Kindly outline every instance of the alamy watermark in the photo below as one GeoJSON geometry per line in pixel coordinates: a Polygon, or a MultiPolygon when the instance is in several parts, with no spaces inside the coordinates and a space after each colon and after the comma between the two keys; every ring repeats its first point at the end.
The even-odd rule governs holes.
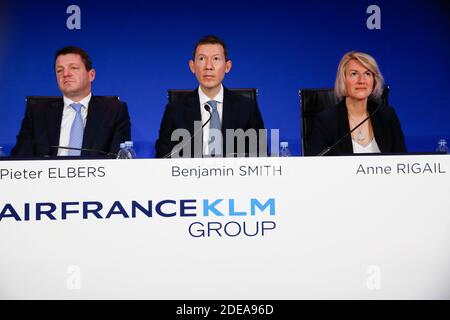
{"type": "MultiPolygon", "coordinates": [[[[223,144],[224,137],[222,131],[217,129],[209,129],[209,139],[208,143],[210,154],[221,157],[257,156],[261,157],[274,156],[278,156],[280,147],[279,129],[248,129],[244,131],[243,129],[225,129],[225,144],[223,144]],[[267,143],[270,134],[270,147],[267,143]],[[221,150],[223,146],[226,150],[221,150]]],[[[172,151],[164,157],[181,158],[191,158],[193,150],[194,157],[203,157],[203,144],[202,121],[194,121],[194,133],[192,136],[189,130],[180,128],[173,131],[171,137],[171,142],[178,142],[172,149],[172,151]]]]}
{"type": "Polygon", "coordinates": [[[372,291],[381,289],[381,269],[379,266],[375,265],[371,265],[367,267],[366,272],[368,276],[366,280],[366,285],[367,289],[372,291]]]}
{"type": "Polygon", "coordinates": [[[67,271],[68,276],[66,280],[66,288],[69,290],[80,290],[81,288],[81,269],[79,266],[75,265],[69,265],[67,268],[66,273],[67,271]]]}
{"type": "Polygon", "coordinates": [[[67,7],[66,13],[71,15],[67,18],[66,23],[66,27],[70,30],[80,30],[81,28],[81,10],[79,6],[75,5],[71,5],[67,7]]]}
{"type": "Polygon", "coordinates": [[[377,5],[370,5],[369,7],[368,5],[366,12],[368,14],[372,14],[367,18],[366,22],[366,25],[369,30],[380,29],[381,29],[381,10],[379,6],[377,5]]]}

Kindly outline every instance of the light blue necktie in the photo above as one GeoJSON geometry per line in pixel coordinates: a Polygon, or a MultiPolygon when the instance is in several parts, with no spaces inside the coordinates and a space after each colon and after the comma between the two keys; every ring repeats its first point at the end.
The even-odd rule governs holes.
{"type": "MultiPolygon", "coordinates": [[[[208,128],[212,129],[216,129],[220,131],[221,131],[221,127],[220,118],[217,108],[217,101],[213,100],[211,100],[206,103],[212,108],[211,114],[210,127],[208,128]]],[[[212,139],[211,132],[210,130],[209,145],[209,150],[211,155],[217,155],[215,154],[221,155],[222,153],[222,144],[219,145],[221,146],[214,145],[212,139]],[[211,151],[214,146],[215,148],[211,153],[211,151]]]]}
{"type": "MultiPolygon", "coordinates": [[[[69,105],[75,110],[76,114],[74,120],[71,127],[70,136],[69,147],[80,148],[82,147],[84,127],[83,121],[81,113],[82,104],[78,103],[76,103],[69,105]]],[[[68,153],[69,156],[78,156],[82,153],[81,152],[80,150],[69,150],[68,153]]]]}

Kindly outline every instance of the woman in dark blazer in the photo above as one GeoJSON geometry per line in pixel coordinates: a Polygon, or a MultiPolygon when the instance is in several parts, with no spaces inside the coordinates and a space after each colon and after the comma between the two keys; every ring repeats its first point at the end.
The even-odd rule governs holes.
{"type": "Polygon", "coordinates": [[[338,68],[335,86],[335,94],[341,101],[333,107],[327,109],[316,116],[310,138],[306,155],[340,155],[362,153],[402,153],[406,152],[403,133],[397,116],[393,108],[381,104],[381,97],[384,86],[384,79],[374,58],[367,54],[360,52],[350,52],[345,54],[341,60],[338,68]],[[356,127],[352,134],[344,138],[343,137],[356,127]],[[333,145],[342,138],[341,142],[334,146],[333,145]],[[363,122],[368,117],[367,121],[363,122]]]}

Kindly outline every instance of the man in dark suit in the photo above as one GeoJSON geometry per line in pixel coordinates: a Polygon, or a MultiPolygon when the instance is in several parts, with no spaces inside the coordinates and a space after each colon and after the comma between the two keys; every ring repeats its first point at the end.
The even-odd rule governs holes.
{"type": "Polygon", "coordinates": [[[76,156],[83,155],[98,156],[102,153],[117,153],[120,143],[129,140],[131,136],[131,125],[127,105],[113,98],[92,96],[91,87],[96,75],[89,56],[82,48],[70,46],[57,51],[55,58],[55,71],[59,88],[63,95],[59,100],[45,103],[29,104],[17,138],[17,142],[11,153],[12,156],[76,156]],[[59,146],[94,150],[90,151],[71,150],[59,148],[53,146],[59,146]]]}
{"type": "Polygon", "coordinates": [[[226,73],[230,72],[232,65],[232,61],[228,59],[228,50],[224,42],[216,36],[206,36],[198,41],[194,49],[193,58],[189,62],[190,71],[196,76],[200,86],[182,99],[171,102],[166,107],[161,123],[158,139],[156,143],[156,158],[168,158],[176,155],[186,157],[217,156],[256,153],[266,154],[266,147],[260,149],[258,135],[255,140],[244,135],[253,129],[253,133],[258,134],[258,129],[264,129],[263,120],[256,102],[223,87],[222,82],[226,73]],[[176,129],[183,129],[190,135],[187,140],[185,135],[181,142],[172,139],[172,135],[176,129]],[[244,150],[239,148],[239,141],[246,141],[244,150]],[[191,148],[185,148],[180,152],[178,148],[189,143],[191,148]],[[236,135],[230,135],[227,142],[227,133],[234,131],[236,135]],[[197,137],[201,140],[201,144],[196,144],[197,137]],[[194,137],[194,141],[189,140],[194,137]]]}

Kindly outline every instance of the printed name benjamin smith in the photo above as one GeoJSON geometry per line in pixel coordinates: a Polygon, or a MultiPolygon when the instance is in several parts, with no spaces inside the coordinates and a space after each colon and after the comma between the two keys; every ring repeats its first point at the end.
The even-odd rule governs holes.
{"type": "Polygon", "coordinates": [[[253,166],[247,165],[242,165],[237,168],[226,167],[225,165],[221,167],[201,167],[203,166],[185,168],[178,166],[171,166],[171,175],[174,177],[194,177],[198,179],[202,177],[210,177],[233,176],[237,175],[245,177],[246,176],[259,176],[263,177],[272,176],[282,176],[282,166],[280,165],[277,166],[273,165],[257,165],[253,166]]]}

